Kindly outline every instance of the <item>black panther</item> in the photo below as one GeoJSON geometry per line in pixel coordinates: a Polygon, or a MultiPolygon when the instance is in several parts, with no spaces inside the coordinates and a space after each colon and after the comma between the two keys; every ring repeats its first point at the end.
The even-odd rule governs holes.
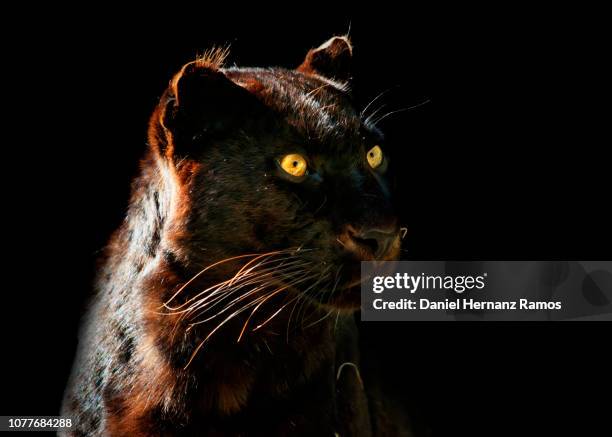
{"type": "Polygon", "coordinates": [[[347,37],[335,37],[310,52],[298,68],[223,68],[227,50],[215,49],[182,67],[171,81],[150,118],[147,151],[134,184],[126,220],[109,242],[83,326],[77,355],[61,412],[74,418],[75,426],[64,435],[85,436],[275,436],[342,436],[409,435],[406,421],[393,413],[396,409],[380,392],[375,378],[364,373],[353,314],[359,307],[360,260],[397,260],[400,249],[400,231],[393,210],[389,181],[390,163],[381,132],[355,108],[349,87],[352,46],[347,37]]]}

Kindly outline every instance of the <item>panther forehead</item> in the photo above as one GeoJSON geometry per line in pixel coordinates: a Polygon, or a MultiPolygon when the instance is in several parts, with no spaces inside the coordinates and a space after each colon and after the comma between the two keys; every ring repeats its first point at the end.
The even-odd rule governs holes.
{"type": "Polygon", "coordinates": [[[286,118],[287,122],[296,128],[310,139],[326,143],[354,137],[359,135],[362,124],[359,113],[355,110],[349,93],[347,84],[338,82],[319,76],[281,68],[234,68],[223,71],[228,77],[254,94],[263,102],[279,114],[286,118]]]}

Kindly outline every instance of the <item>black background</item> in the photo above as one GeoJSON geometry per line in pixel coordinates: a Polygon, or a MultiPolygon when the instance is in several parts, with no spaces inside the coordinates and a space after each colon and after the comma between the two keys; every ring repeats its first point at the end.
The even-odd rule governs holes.
{"type": "MultiPolygon", "coordinates": [[[[308,49],[350,29],[355,48],[355,97],[362,106],[382,91],[390,90],[380,101],[392,110],[430,102],[388,118],[382,125],[388,136],[393,161],[401,170],[398,177],[400,217],[409,230],[404,246],[406,259],[611,259],[609,134],[602,125],[609,120],[605,40],[600,11],[542,8],[433,10],[375,6],[336,14],[311,4],[277,10],[235,5],[233,12],[167,10],[155,17],[108,10],[38,10],[10,18],[20,24],[4,38],[11,60],[4,65],[4,104],[11,114],[5,126],[3,186],[6,224],[2,329],[2,414],[56,415],[76,344],[78,321],[89,290],[97,255],[123,218],[131,181],[145,147],[146,120],[174,71],[213,44],[231,43],[230,63],[246,66],[297,66],[308,49]]],[[[367,326],[368,349],[364,353],[378,354],[388,367],[387,374],[421,424],[438,436],[513,433],[544,435],[571,428],[581,435],[592,435],[605,424],[610,391],[610,328],[603,323],[476,324],[372,323],[367,326]]]]}

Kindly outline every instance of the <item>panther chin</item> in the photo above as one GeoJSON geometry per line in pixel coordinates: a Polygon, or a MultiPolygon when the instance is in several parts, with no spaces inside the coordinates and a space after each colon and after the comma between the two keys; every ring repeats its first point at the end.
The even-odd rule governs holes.
{"type": "Polygon", "coordinates": [[[322,304],[325,308],[348,311],[356,311],[360,309],[361,305],[361,294],[360,287],[361,281],[356,284],[349,284],[340,290],[341,291],[328,302],[322,304]]]}
{"type": "Polygon", "coordinates": [[[348,263],[340,264],[338,268],[341,273],[336,282],[333,286],[314,296],[306,296],[310,301],[326,310],[353,312],[359,310],[361,305],[361,284],[367,279],[361,276],[361,272],[360,263],[353,261],[348,263]]]}
{"type": "Polygon", "coordinates": [[[392,236],[384,252],[380,252],[376,254],[372,252],[367,252],[361,247],[337,266],[341,274],[335,287],[323,294],[319,295],[317,303],[328,309],[355,311],[359,309],[361,305],[361,284],[368,279],[361,273],[361,261],[377,262],[392,261],[399,259],[399,255],[401,244],[401,236],[398,234],[392,236]],[[355,252],[359,255],[355,257],[355,252]]]}

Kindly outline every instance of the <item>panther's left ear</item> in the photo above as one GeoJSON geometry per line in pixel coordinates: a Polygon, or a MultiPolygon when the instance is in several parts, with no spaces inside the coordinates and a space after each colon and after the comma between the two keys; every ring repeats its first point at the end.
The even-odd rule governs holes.
{"type": "Polygon", "coordinates": [[[307,54],[303,62],[296,70],[311,74],[315,74],[339,81],[348,81],[351,75],[352,53],[352,45],[347,36],[335,36],[317,48],[311,49],[307,54]]]}

